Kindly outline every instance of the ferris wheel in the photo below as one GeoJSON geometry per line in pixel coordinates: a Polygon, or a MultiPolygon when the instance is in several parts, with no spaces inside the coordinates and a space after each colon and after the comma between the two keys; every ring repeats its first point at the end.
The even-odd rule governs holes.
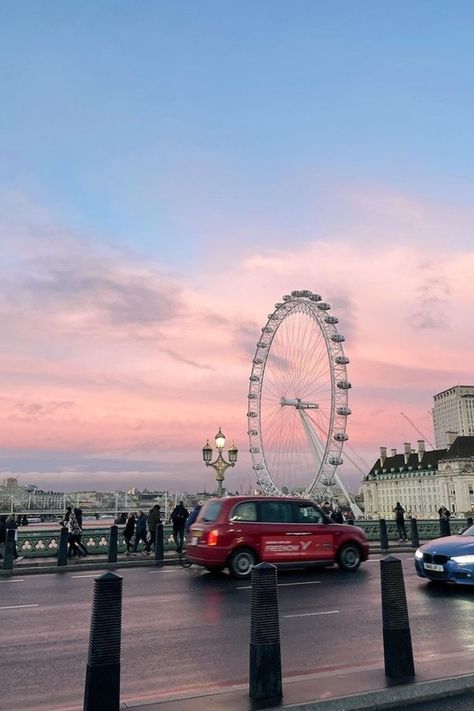
{"type": "Polygon", "coordinates": [[[338,318],[328,314],[331,306],[310,290],[298,290],[284,296],[281,303],[277,303],[262,331],[253,360],[248,397],[248,430],[251,454],[257,482],[263,493],[269,495],[284,495],[296,491],[316,499],[327,495],[336,483],[354,508],[358,511],[336,469],[342,464],[342,451],[344,443],[348,438],[346,431],[347,418],[351,413],[348,403],[348,394],[351,384],[347,378],[346,366],[349,362],[343,351],[344,336],[337,332],[338,318]]]}

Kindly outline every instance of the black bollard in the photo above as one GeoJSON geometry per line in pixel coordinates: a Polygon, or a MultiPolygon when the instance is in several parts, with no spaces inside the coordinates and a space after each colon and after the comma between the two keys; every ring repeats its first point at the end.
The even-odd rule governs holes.
{"type": "Polygon", "coordinates": [[[162,565],[164,558],[164,541],[163,524],[159,522],[156,526],[155,537],[155,559],[156,565],[162,565]]]}
{"type": "Polygon", "coordinates": [[[120,666],[121,632],[122,588],[123,578],[108,571],[103,575],[95,579],[92,609],[83,711],[119,711],[120,703],[120,666]]]}
{"type": "Polygon", "coordinates": [[[467,517],[466,519],[466,523],[468,528],[472,526],[473,524],[473,518],[471,517],[467,517]]]}
{"type": "Polygon", "coordinates": [[[415,518],[411,518],[410,525],[411,523],[411,546],[415,548],[419,548],[419,537],[417,525],[417,521],[415,518]]]}
{"type": "Polygon", "coordinates": [[[59,543],[57,565],[60,566],[67,566],[67,556],[68,552],[67,548],[68,544],[68,532],[67,528],[62,527],[60,533],[60,538],[59,543]]]}
{"type": "Polygon", "coordinates": [[[384,519],[380,519],[379,523],[380,529],[380,535],[381,549],[386,552],[389,548],[388,535],[387,531],[386,520],[384,519]]]}
{"type": "Polygon", "coordinates": [[[3,570],[12,570],[13,568],[14,553],[15,541],[15,530],[9,528],[6,532],[6,537],[4,549],[4,555],[2,567],[3,570]]]}
{"type": "Polygon", "coordinates": [[[381,580],[384,654],[385,662],[385,673],[388,677],[396,679],[412,678],[415,674],[411,637],[402,566],[400,559],[390,555],[380,561],[381,571],[381,580]]]}
{"type": "Polygon", "coordinates": [[[117,562],[118,533],[118,528],[116,525],[112,525],[110,529],[110,533],[108,553],[108,562],[113,563],[117,562]]]}
{"type": "Polygon", "coordinates": [[[282,683],[277,584],[277,568],[273,565],[263,562],[253,567],[251,575],[251,616],[249,682],[249,696],[254,700],[282,698],[282,683]]]}
{"type": "Polygon", "coordinates": [[[348,524],[351,525],[355,525],[355,523],[354,519],[350,518],[347,521],[348,524]]]}

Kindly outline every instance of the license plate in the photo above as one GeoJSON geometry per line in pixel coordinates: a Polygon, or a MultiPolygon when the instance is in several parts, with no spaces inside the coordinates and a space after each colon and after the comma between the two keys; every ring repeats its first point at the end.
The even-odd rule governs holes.
{"type": "Polygon", "coordinates": [[[191,545],[197,545],[198,543],[198,538],[197,536],[193,536],[191,539],[191,545]]]}
{"type": "Polygon", "coordinates": [[[436,564],[424,563],[424,568],[427,570],[438,572],[443,572],[444,570],[443,566],[441,565],[436,564]]]}

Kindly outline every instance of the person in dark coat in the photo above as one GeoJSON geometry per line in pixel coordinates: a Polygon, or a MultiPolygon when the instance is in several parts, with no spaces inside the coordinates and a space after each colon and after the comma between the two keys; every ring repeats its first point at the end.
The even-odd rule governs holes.
{"type": "Polygon", "coordinates": [[[150,509],[148,517],[149,541],[149,550],[152,546],[155,550],[156,526],[161,523],[161,512],[160,507],[157,503],[150,509]]]}
{"type": "Polygon", "coordinates": [[[143,541],[145,545],[145,552],[147,555],[150,551],[149,544],[147,540],[147,518],[143,511],[139,510],[136,522],[136,529],[134,545],[133,549],[133,553],[137,553],[139,542],[143,541]]]}
{"type": "Polygon", "coordinates": [[[14,545],[13,551],[14,559],[22,559],[24,556],[19,557],[17,550],[18,525],[15,514],[12,514],[7,518],[5,526],[7,531],[10,530],[15,530],[14,545]]]}
{"type": "Polygon", "coordinates": [[[399,537],[399,541],[408,541],[407,536],[404,517],[405,511],[398,501],[393,510],[395,514],[395,519],[397,528],[397,532],[399,537]]]}
{"type": "Polygon", "coordinates": [[[330,516],[333,522],[341,524],[344,523],[344,518],[342,512],[338,506],[335,506],[334,510],[330,516]]]}
{"type": "Polygon", "coordinates": [[[183,546],[186,521],[189,516],[189,512],[185,507],[181,500],[171,513],[170,519],[173,525],[173,537],[176,547],[177,552],[181,553],[183,546]]]}
{"type": "Polygon", "coordinates": [[[131,540],[134,534],[135,528],[135,516],[133,512],[129,512],[127,517],[123,535],[124,535],[124,539],[126,544],[127,549],[126,551],[126,555],[130,555],[131,544],[131,540]]]}
{"type": "Polygon", "coordinates": [[[82,540],[83,532],[82,513],[82,509],[78,508],[74,508],[73,512],[76,518],[78,525],[80,529],[80,534],[79,531],[76,535],[76,544],[78,548],[82,551],[83,555],[87,555],[88,551],[85,545],[82,540]]]}
{"type": "Polygon", "coordinates": [[[186,521],[185,528],[186,533],[187,533],[192,524],[195,522],[198,516],[201,509],[202,509],[202,505],[201,503],[197,503],[194,507],[186,521]]]}

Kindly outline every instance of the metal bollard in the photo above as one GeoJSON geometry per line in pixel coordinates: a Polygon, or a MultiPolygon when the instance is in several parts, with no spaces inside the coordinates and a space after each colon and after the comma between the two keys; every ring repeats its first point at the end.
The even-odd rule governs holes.
{"type": "Polygon", "coordinates": [[[355,523],[354,519],[350,518],[347,521],[348,524],[351,525],[355,525],[355,523]]]}
{"type": "Polygon", "coordinates": [[[112,525],[110,529],[110,533],[108,553],[108,562],[113,563],[117,562],[118,535],[118,529],[117,525],[112,525]]]}
{"type": "Polygon", "coordinates": [[[410,525],[411,523],[411,546],[415,548],[418,548],[420,544],[419,543],[419,537],[417,525],[417,521],[415,518],[411,518],[410,525]]]}
{"type": "Polygon", "coordinates": [[[467,517],[466,521],[467,527],[471,527],[472,526],[474,522],[472,517],[467,517]]]}
{"type": "Polygon", "coordinates": [[[14,551],[15,543],[15,530],[9,528],[6,532],[6,537],[4,549],[4,555],[2,567],[3,570],[12,570],[13,568],[14,551]]]}
{"type": "Polygon", "coordinates": [[[156,524],[155,537],[155,561],[157,566],[162,565],[164,558],[164,542],[163,523],[156,524]]]}
{"type": "Polygon", "coordinates": [[[118,711],[120,706],[120,666],[121,632],[122,588],[123,578],[113,573],[109,572],[95,579],[92,609],[83,711],[118,711]]]}
{"type": "Polygon", "coordinates": [[[57,565],[60,566],[67,566],[67,559],[68,549],[67,551],[68,543],[68,533],[67,529],[63,527],[60,532],[60,538],[59,543],[57,565]]]}
{"type": "Polygon", "coordinates": [[[250,644],[249,677],[249,696],[253,699],[274,699],[282,697],[282,683],[277,584],[277,571],[276,566],[263,562],[253,567],[251,575],[251,621],[250,644]]]}
{"type": "Polygon", "coordinates": [[[380,535],[381,549],[386,552],[389,548],[388,535],[387,531],[386,520],[385,519],[381,519],[379,521],[380,531],[380,535]]]}
{"type": "Polygon", "coordinates": [[[397,679],[406,678],[412,678],[415,673],[411,637],[402,566],[400,559],[390,555],[380,561],[381,571],[381,580],[384,654],[385,662],[385,673],[388,677],[397,679]]]}

